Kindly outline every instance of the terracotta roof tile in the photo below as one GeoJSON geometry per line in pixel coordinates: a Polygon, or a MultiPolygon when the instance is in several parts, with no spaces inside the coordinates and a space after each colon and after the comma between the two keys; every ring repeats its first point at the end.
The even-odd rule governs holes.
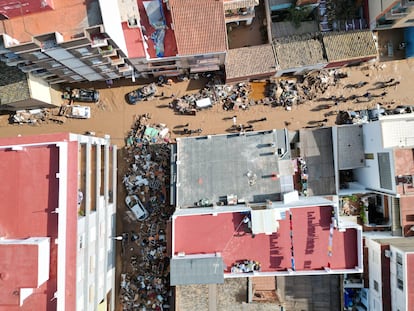
{"type": "Polygon", "coordinates": [[[275,41],[274,44],[276,54],[276,58],[281,69],[287,69],[326,63],[326,59],[324,58],[323,47],[322,43],[318,34],[305,34],[281,38],[275,41]]]}
{"type": "Polygon", "coordinates": [[[224,15],[223,0],[171,0],[170,2],[178,53],[180,55],[186,55],[201,54],[226,51],[227,45],[227,39],[224,15]]]}
{"type": "Polygon", "coordinates": [[[327,56],[329,62],[342,60],[346,60],[376,55],[377,51],[374,40],[372,32],[369,30],[363,30],[361,31],[336,32],[324,33],[323,36],[323,41],[325,48],[327,56]]]}
{"type": "Polygon", "coordinates": [[[227,55],[226,64],[226,79],[228,80],[240,78],[251,77],[275,73],[276,71],[276,62],[272,46],[268,44],[257,46],[247,47],[229,50],[227,55]]]}

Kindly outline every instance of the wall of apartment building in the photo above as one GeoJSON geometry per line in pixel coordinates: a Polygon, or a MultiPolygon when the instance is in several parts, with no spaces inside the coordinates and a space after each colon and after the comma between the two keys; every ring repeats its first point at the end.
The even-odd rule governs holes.
{"type": "Polygon", "coordinates": [[[114,302],[113,298],[115,294],[115,246],[113,237],[116,233],[116,159],[116,146],[109,145],[109,136],[103,140],[88,136],[78,135],[80,149],[78,175],[79,188],[82,193],[82,204],[79,205],[77,229],[77,260],[76,283],[76,296],[77,310],[93,310],[109,296],[112,300],[107,302],[110,310],[114,310],[114,302]]]}
{"type": "Polygon", "coordinates": [[[381,311],[383,310],[382,305],[382,278],[381,251],[381,247],[380,243],[367,239],[366,244],[369,250],[368,252],[369,274],[369,304],[374,310],[381,311]]]}
{"type": "Polygon", "coordinates": [[[114,205],[112,204],[105,206],[103,197],[101,197],[98,209],[90,213],[88,221],[88,228],[86,228],[86,217],[83,217],[78,220],[78,239],[77,272],[77,310],[93,310],[102,300],[106,299],[107,294],[112,290],[113,295],[115,290],[112,286],[113,279],[115,275],[115,266],[114,262],[106,262],[107,259],[112,257],[115,250],[111,232],[114,225],[113,222],[115,215],[114,205]],[[109,213],[109,218],[105,219],[105,213],[109,213]],[[85,308],[85,301],[87,301],[87,305],[85,308]]]}
{"type": "Polygon", "coordinates": [[[392,189],[386,189],[381,187],[380,180],[380,174],[378,160],[378,153],[388,154],[390,162],[391,176],[395,176],[394,161],[394,157],[392,149],[383,149],[382,144],[381,129],[379,121],[363,124],[363,131],[364,153],[372,155],[372,159],[365,159],[365,166],[361,168],[357,168],[353,170],[357,181],[364,186],[370,189],[391,194],[396,194],[396,187],[395,182],[392,182],[392,189]]]}
{"type": "Polygon", "coordinates": [[[391,291],[392,311],[398,311],[407,310],[407,260],[407,254],[394,246],[390,245],[390,250],[392,254],[390,257],[390,283],[391,291]]]}

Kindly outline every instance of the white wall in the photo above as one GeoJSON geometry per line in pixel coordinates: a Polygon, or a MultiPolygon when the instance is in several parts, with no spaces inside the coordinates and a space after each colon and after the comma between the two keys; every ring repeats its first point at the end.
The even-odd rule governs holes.
{"type": "Polygon", "coordinates": [[[117,1],[99,0],[99,4],[104,25],[104,30],[111,38],[122,51],[126,55],[128,56],[128,52],[127,50],[126,43],[122,27],[121,14],[118,5],[117,1]]]}
{"type": "Polygon", "coordinates": [[[366,244],[369,250],[368,252],[369,272],[369,304],[374,310],[378,311],[382,311],[382,281],[381,274],[382,270],[381,263],[381,248],[380,244],[369,239],[366,239],[366,244]],[[378,284],[378,291],[375,290],[374,285],[375,280],[378,284]]]}
{"type": "Polygon", "coordinates": [[[405,254],[400,252],[399,250],[391,245],[389,250],[393,253],[390,259],[390,277],[391,299],[391,311],[398,311],[406,310],[406,303],[407,295],[406,293],[407,281],[406,259],[405,254]],[[399,289],[397,285],[396,264],[397,253],[401,253],[403,261],[403,267],[404,279],[403,290],[399,289]]]}
{"type": "Polygon", "coordinates": [[[354,169],[354,173],[356,178],[358,182],[368,188],[383,192],[392,194],[396,194],[396,186],[394,182],[392,185],[392,190],[386,189],[381,188],[380,184],[379,171],[377,152],[385,152],[389,153],[390,157],[391,167],[391,176],[395,176],[394,162],[394,158],[393,153],[391,149],[382,149],[381,131],[380,124],[377,120],[376,122],[371,122],[363,125],[363,131],[364,153],[374,153],[374,160],[366,159],[365,162],[365,167],[361,168],[354,169]]]}

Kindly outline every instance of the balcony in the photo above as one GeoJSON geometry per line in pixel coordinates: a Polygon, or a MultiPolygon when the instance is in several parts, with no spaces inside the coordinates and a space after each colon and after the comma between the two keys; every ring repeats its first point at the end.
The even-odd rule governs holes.
{"type": "Polygon", "coordinates": [[[40,67],[34,64],[25,64],[22,66],[18,66],[21,71],[25,73],[27,73],[37,70],[41,69],[40,67]]]}
{"type": "Polygon", "coordinates": [[[118,72],[120,73],[131,72],[132,70],[132,68],[127,64],[123,64],[119,66],[118,67],[118,72]]]}
{"type": "Polygon", "coordinates": [[[117,54],[116,50],[110,45],[106,45],[108,46],[103,46],[98,48],[100,56],[107,57],[116,56],[117,54]]]}
{"type": "Polygon", "coordinates": [[[123,58],[117,55],[115,56],[111,56],[110,59],[111,65],[116,66],[124,64],[125,62],[123,58]]]}
{"type": "Polygon", "coordinates": [[[91,36],[91,46],[94,47],[103,47],[107,45],[108,44],[107,39],[103,34],[96,34],[91,36]]]}

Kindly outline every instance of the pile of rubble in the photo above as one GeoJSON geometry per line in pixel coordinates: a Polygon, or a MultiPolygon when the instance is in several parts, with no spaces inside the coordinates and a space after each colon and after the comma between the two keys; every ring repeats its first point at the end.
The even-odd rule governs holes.
{"type": "Polygon", "coordinates": [[[138,196],[144,208],[148,211],[149,217],[142,221],[130,218],[130,222],[137,232],[133,231],[122,234],[125,251],[123,251],[124,262],[120,295],[120,299],[124,310],[169,310],[169,305],[168,301],[171,294],[169,286],[169,258],[167,253],[166,222],[171,216],[174,210],[169,204],[167,189],[169,182],[170,160],[170,148],[168,142],[168,128],[162,124],[150,124],[150,115],[140,115],[136,120],[127,138],[126,156],[125,160],[128,164],[127,171],[124,176],[123,181],[128,196],[134,195],[138,196]]]}
{"type": "Polygon", "coordinates": [[[315,99],[319,94],[323,94],[329,87],[336,84],[338,80],[347,77],[347,74],[339,70],[323,70],[319,71],[312,71],[301,77],[301,80],[293,79],[289,80],[283,79],[273,79],[269,81],[263,98],[256,101],[248,97],[252,91],[250,83],[238,83],[234,85],[221,84],[221,80],[211,80],[199,93],[187,95],[174,99],[169,106],[180,114],[184,114],[195,115],[197,111],[203,108],[218,104],[222,105],[224,110],[244,110],[253,105],[259,104],[285,107],[289,111],[291,106],[305,102],[307,100],[315,99]],[[198,102],[203,99],[210,99],[211,105],[202,106],[198,105],[198,102]]]}
{"type": "Polygon", "coordinates": [[[205,88],[201,89],[198,93],[185,95],[180,98],[176,98],[170,103],[170,107],[180,114],[188,114],[195,115],[197,110],[210,107],[213,105],[220,104],[223,108],[225,110],[247,109],[249,105],[255,104],[256,103],[248,98],[251,91],[250,84],[246,83],[239,83],[234,85],[216,84],[217,80],[213,80],[206,84],[205,88]]]}

